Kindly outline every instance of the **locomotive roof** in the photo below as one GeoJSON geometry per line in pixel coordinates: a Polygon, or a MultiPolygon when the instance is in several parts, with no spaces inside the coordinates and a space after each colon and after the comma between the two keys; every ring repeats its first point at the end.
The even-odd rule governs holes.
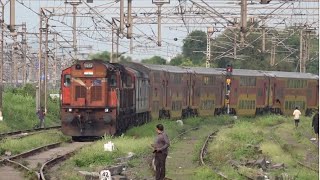
{"type": "Polygon", "coordinates": [[[319,76],[318,76],[314,74],[308,73],[292,72],[275,71],[266,71],[270,76],[277,77],[289,78],[306,79],[319,79],[319,76]]]}

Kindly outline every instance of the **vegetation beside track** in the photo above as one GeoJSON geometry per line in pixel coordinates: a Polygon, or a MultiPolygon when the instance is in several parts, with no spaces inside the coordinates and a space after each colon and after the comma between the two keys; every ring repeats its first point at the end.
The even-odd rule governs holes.
{"type": "MultiPolygon", "coordinates": [[[[147,124],[137,127],[132,128],[122,135],[122,136],[114,138],[110,137],[105,137],[104,139],[97,142],[89,147],[85,147],[63,165],[59,169],[57,173],[62,174],[62,179],[81,179],[81,178],[74,169],[80,170],[93,171],[99,171],[103,167],[110,165],[115,164],[117,158],[121,157],[125,157],[129,152],[133,152],[135,155],[133,159],[129,162],[129,166],[135,166],[143,164],[145,171],[150,174],[148,161],[147,163],[146,160],[152,150],[150,145],[153,143],[155,136],[155,128],[158,123],[164,124],[165,130],[171,140],[172,139],[177,136],[181,133],[191,128],[209,124],[213,124],[222,125],[226,123],[231,123],[230,119],[232,118],[225,116],[221,116],[215,119],[209,118],[192,118],[184,120],[184,125],[182,126],[178,125],[175,121],[166,120],[160,121],[153,121],[147,124]],[[115,144],[116,150],[112,152],[105,152],[103,149],[103,145],[109,141],[111,141],[115,144]]],[[[181,140],[179,138],[175,138],[172,143],[173,144],[181,140]]]]}
{"type": "Polygon", "coordinates": [[[271,115],[256,118],[256,120],[243,118],[238,119],[233,127],[220,130],[213,142],[209,145],[207,162],[213,167],[217,168],[230,178],[233,179],[245,179],[244,177],[240,176],[238,172],[248,175],[261,174],[261,170],[258,168],[249,168],[240,165],[240,169],[237,171],[230,165],[235,162],[242,163],[251,160],[256,160],[264,157],[273,164],[278,163],[284,163],[285,169],[281,170],[268,170],[268,175],[273,177],[278,176],[288,176],[294,179],[318,179],[319,177],[317,172],[301,166],[298,162],[305,164],[315,169],[319,169],[318,157],[318,148],[311,143],[310,139],[313,135],[311,125],[311,118],[307,117],[302,117],[298,129],[294,129],[294,123],[291,117],[287,117],[271,115]],[[258,151],[255,147],[259,147],[262,153],[258,151]]]}
{"type": "MultiPolygon", "coordinates": [[[[18,88],[8,88],[4,91],[3,96],[3,117],[4,117],[3,121],[0,121],[0,133],[18,130],[31,129],[38,125],[39,121],[36,112],[35,88],[32,84],[27,84],[26,86],[18,88]]],[[[49,97],[48,102],[48,110],[47,115],[45,119],[45,125],[48,126],[58,125],[60,123],[59,118],[59,100],[51,100],[49,97]]]]}
{"type": "Polygon", "coordinates": [[[0,155],[3,155],[6,151],[11,152],[12,155],[18,154],[35,148],[54,143],[59,142],[65,142],[70,140],[70,138],[63,135],[60,131],[56,130],[48,130],[50,131],[41,132],[33,134],[29,136],[17,139],[5,138],[0,141],[0,155]]]}

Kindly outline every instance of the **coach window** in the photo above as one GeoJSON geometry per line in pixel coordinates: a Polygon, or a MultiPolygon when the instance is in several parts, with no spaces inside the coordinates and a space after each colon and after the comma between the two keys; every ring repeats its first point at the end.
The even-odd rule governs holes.
{"type": "Polygon", "coordinates": [[[69,87],[71,84],[71,75],[67,74],[65,75],[64,76],[64,85],[65,87],[69,87]]]}

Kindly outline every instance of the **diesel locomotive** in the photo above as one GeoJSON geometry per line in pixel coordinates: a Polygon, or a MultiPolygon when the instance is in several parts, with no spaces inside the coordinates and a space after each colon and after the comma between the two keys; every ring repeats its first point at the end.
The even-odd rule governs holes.
{"type": "Polygon", "coordinates": [[[318,108],[319,90],[319,77],[309,73],[305,73],[233,69],[210,68],[194,67],[181,67],[165,65],[156,65],[136,63],[132,62],[123,64],[111,63],[99,60],[86,60],[77,62],[61,72],[61,120],[62,130],[64,134],[75,137],[112,135],[121,133],[130,127],[142,124],[154,119],[169,119],[186,118],[192,116],[211,116],[226,113],[242,116],[252,116],[269,112],[290,115],[297,105],[306,115],[318,108]]]}

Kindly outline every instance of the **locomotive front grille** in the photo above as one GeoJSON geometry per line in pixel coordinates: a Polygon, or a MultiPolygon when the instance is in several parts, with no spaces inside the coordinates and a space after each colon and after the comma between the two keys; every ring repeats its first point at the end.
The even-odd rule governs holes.
{"type": "Polygon", "coordinates": [[[86,88],[83,86],[76,86],[75,89],[75,100],[77,101],[78,98],[85,98],[86,94],[86,88]]]}
{"type": "Polygon", "coordinates": [[[102,87],[100,86],[94,86],[92,87],[91,88],[91,101],[101,101],[102,99],[102,87]]]}

